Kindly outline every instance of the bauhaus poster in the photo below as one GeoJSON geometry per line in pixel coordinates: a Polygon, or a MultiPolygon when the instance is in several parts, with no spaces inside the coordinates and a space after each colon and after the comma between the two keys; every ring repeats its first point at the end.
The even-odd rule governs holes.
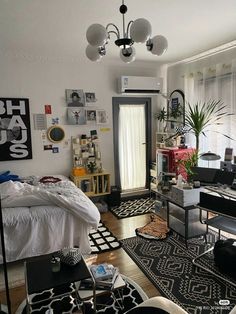
{"type": "Polygon", "coordinates": [[[0,98],[0,161],[32,159],[31,132],[30,125],[29,100],[24,98],[20,99],[16,98],[0,98]]]}

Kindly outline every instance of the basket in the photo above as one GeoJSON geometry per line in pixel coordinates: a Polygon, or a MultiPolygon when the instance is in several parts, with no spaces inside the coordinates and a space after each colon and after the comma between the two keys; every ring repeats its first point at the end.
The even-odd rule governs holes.
{"type": "Polygon", "coordinates": [[[64,263],[68,265],[73,266],[77,264],[81,260],[82,256],[81,252],[79,248],[65,248],[61,250],[60,250],[57,255],[60,257],[62,263],[64,263]]]}

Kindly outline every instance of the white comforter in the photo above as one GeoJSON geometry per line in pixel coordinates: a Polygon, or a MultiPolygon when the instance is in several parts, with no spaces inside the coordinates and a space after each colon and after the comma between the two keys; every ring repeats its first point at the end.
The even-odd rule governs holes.
{"type": "Polygon", "coordinates": [[[66,181],[61,181],[57,183],[49,184],[40,184],[37,186],[33,186],[26,183],[8,181],[0,185],[0,191],[2,198],[2,207],[18,207],[48,205],[56,205],[62,208],[76,216],[96,229],[100,219],[100,214],[97,208],[91,200],[79,189],[70,181],[66,181]]]}
{"type": "MultiPolygon", "coordinates": [[[[97,228],[100,218],[100,214],[97,208],[89,198],[79,189],[72,182],[67,179],[57,183],[51,184],[40,184],[37,180],[37,185],[33,186],[26,183],[14,182],[10,181],[0,184],[0,192],[1,196],[5,239],[6,255],[8,261],[13,261],[30,257],[51,253],[65,247],[72,247],[77,244],[83,253],[90,253],[91,249],[88,235],[92,227],[97,228]]],[[[0,250],[0,264],[2,261],[1,248],[0,250]]]]}

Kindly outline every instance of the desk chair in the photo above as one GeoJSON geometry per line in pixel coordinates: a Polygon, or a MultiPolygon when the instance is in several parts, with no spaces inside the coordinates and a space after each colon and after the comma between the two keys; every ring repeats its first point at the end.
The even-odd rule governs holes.
{"type": "MultiPolygon", "coordinates": [[[[218,216],[208,219],[204,222],[208,225],[206,226],[211,226],[218,229],[219,240],[221,235],[221,231],[223,231],[236,235],[236,214],[235,210],[236,206],[236,197],[231,199],[229,199],[229,194],[227,198],[222,197],[222,191],[219,191],[219,196],[208,194],[210,193],[200,192],[200,200],[199,207],[203,210],[209,211],[217,214],[218,216]]],[[[226,281],[236,287],[236,282],[231,281],[223,275],[219,275],[202,265],[199,260],[210,252],[214,250],[214,245],[206,251],[196,257],[192,261],[194,265],[226,281]]],[[[216,191],[216,189],[213,190],[216,191]]]]}

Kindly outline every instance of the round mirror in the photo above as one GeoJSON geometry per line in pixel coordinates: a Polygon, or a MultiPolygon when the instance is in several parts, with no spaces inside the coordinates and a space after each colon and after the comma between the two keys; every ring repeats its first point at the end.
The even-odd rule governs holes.
{"type": "Polygon", "coordinates": [[[63,128],[57,125],[50,127],[47,132],[48,139],[52,142],[55,143],[61,142],[64,138],[65,136],[65,132],[63,128]]]}

